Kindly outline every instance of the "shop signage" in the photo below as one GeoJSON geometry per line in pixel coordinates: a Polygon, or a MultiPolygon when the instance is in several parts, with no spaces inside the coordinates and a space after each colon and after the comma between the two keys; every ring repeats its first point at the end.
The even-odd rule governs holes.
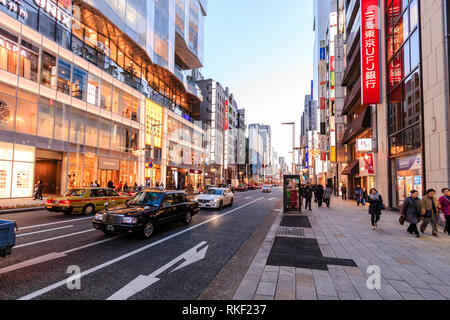
{"type": "Polygon", "coordinates": [[[371,153],[366,153],[362,155],[363,160],[364,160],[365,165],[364,167],[366,171],[367,169],[368,174],[371,175],[375,174],[374,167],[374,161],[373,154],[371,153]]]}
{"type": "Polygon", "coordinates": [[[190,173],[195,174],[202,174],[202,171],[200,170],[192,170],[191,168],[190,173]]]}
{"type": "Polygon", "coordinates": [[[380,55],[379,32],[379,11],[378,0],[361,0],[361,65],[362,75],[361,79],[362,83],[362,105],[377,104],[381,101],[380,70],[380,55]]]}
{"type": "Polygon", "coordinates": [[[21,6],[21,1],[19,0],[0,0],[0,5],[1,5],[7,8],[11,11],[19,14],[19,18],[20,17],[24,19],[28,19],[28,12],[24,9],[21,6]]]}
{"type": "Polygon", "coordinates": [[[357,139],[356,144],[357,142],[357,151],[360,152],[369,152],[373,151],[373,146],[372,142],[373,142],[371,138],[369,139],[357,139]]]}
{"type": "Polygon", "coordinates": [[[19,52],[20,51],[20,54],[26,58],[27,58],[27,52],[24,50],[22,50],[21,51],[18,45],[2,37],[0,37],[0,47],[2,47],[8,50],[9,51],[15,52],[19,52]]]}
{"type": "MultiPolygon", "coordinates": [[[[58,21],[69,29],[71,28],[71,26],[72,16],[66,12],[61,8],[54,2],[49,0],[34,0],[34,3],[38,6],[43,9],[50,15],[54,18],[58,20],[58,21]]],[[[68,1],[63,1],[63,3],[67,2],[68,1]]]]}
{"type": "Polygon", "coordinates": [[[415,155],[417,156],[412,156],[410,157],[397,160],[397,171],[417,170],[420,170],[422,167],[421,155],[415,155]]]}
{"type": "Polygon", "coordinates": [[[225,131],[228,130],[229,116],[229,105],[228,101],[225,101],[225,118],[224,129],[225,131]]]}
{"type": "Polygon", "coordinates": [[[103,170],[119,171],[120,169],[120,160],[118,159],[109,158],[99,157],[98,164],[98,169],[103,170]]]}
{"type": "Polygon", "coordinates": [[[148,99],[146,99],[146,130],[145,141],[146,145],[152,145],[152,130],[153,132],[153,143],[156,148],[162,148],[162,133],[163,127],[159,124],[163,124],[163,108],[159,105],[148,99]]]}

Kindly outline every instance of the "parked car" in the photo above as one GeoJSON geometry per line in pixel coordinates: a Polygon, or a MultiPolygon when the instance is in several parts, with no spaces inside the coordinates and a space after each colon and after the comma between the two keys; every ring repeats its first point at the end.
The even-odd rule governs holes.
{"type": "Polygon", "coordinates": [[[196,197],[196,201],[197,201],[200,208],[217,208],[221,211],[225,205],[233,206],[234,195],[229,188],[210,188],[206,194],[203,194],[196,197]]]}
{"type": "Polygon", "coordinates": [[[261,192],[264,193],[271,193],[272,191],[272,186],[270,185],[266,185],[262,186],[261,192]]]}
{"type": "Polygon", "coordinates": [[[48,198],[46,204],[46,209],[51,212],[61,212],[67,215],[80,212],[86,215],[91,215],[98,211],[105,209],[105,203],[108,203],[112,207],[125,204],[125,202],[131,198],[128,196],[122,196],[112,189],[108,188],[82,188],[78,189],[73,189],[69,191],[62,197],[58,197],[48,198]]]}
{"type": "Polygon", "coordinates": [[[246,184],[243,184],[239,185],[236,189],[237,192],[244,192],[249,191],[248,186],[246,184]]]}
{"type": "Polygon", "coordinates": [[[201,194],[206,193],[207,193],[207,191],[211,188],[216,188],[216,186],[212,185],[205,185],[200,191],[201,194]]]}
{"type": "Polygon", "coordinates": [[[170,191],[144,190],[128,201],[124,206],[111,209],[107,206],[106,209],[96,214],[93,221],[94,228],[102,231],[106,234],[125,233],[139,233],[145,238],[151,237],[157,227],[168,222],[181,221],[186,224],[190,224],[193,216],[197,214],[199,210],[197,202],[191,200],[184,191],[170,191]]]}

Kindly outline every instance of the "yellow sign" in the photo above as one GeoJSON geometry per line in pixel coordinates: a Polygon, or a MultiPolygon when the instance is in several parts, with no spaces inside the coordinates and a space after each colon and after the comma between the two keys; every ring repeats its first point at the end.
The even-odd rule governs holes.
{"type": "Polygon", "coordinates": [[[163,124],[163,107],[159,105],[148,99],[146,99],[146,130],[145,141],[146,145],[152,145],[152,126],[154,135],[153,140],[154,145],[157,149],[162,147],[162,133],[163,127],[159,125],[163,124]]]}

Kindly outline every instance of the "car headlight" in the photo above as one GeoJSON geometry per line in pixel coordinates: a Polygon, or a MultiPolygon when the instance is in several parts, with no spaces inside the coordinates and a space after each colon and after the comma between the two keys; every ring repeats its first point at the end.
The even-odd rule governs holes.
{"type": "Polygon", "coordinates": [[[103,214],[96,214],[94,218],[94,220],[98,221],[102,221],[103,219],[103,214]]]}
{"type": "Polygon", "coordinates": [[[124,217],[122,221],[123,224],[136,224],[137,222],[137,218],[133,217],[124,217]]]}

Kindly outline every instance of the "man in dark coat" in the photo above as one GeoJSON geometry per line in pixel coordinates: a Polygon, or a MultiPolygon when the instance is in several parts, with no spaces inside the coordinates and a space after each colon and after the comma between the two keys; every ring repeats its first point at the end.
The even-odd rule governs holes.
{"type": "Polygon", "coordinates": [[[315,190],[315,197],[317,200],[317,202],[319,207],[323,207],[322,206],[324,191],[323,187],[322,185],[318,185],[315,190]]]}
{"type": "Polygon", "coordinates": [[[405,217],[410,224],[407,230],[410,234],[415,234],[417,238],[421,236],[420,235],[417,227],[418,219],[420,216],[420,202],[418,198],[419,194],[417,190],[411,190],[411,196],[405,199],[401,212],[405,217]]]}
{"type": "Polygon", "coordinates": [[[308,205],[309,206],[309,210],[312,210],[311,205],[312,203],[313,189],[310,183],[309,182],[305,188],[304,187],[303,195],[306,200],[305,205],[305,210],[308,209],[308,205]]]}

